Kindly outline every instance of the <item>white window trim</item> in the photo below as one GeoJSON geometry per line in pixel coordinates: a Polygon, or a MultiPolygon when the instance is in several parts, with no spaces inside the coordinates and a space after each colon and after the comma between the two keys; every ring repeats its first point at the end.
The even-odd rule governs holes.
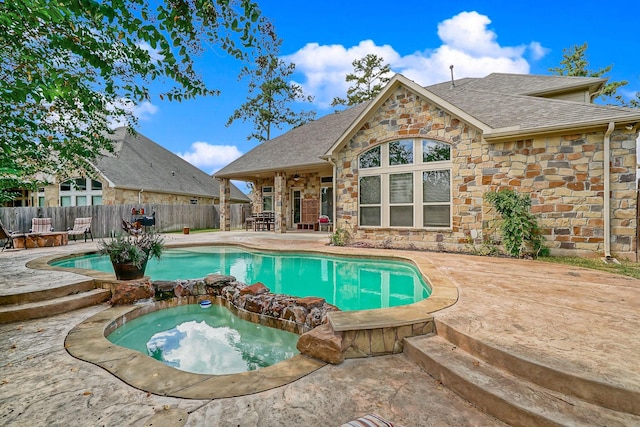
{"type": "Polygon", "coordinates": [[[275,202],[274,195],[273,186],[269,185],[270,186],[264,186],[261,188],[262,210],[264,212],[274,212],[275,210],[275,202]],[[271,205],[272,209],[268,211],[264,210],[265,204],[265,199],[270,197],[271,201],[271,205]],[[265,191],[267,189],[270,191],[265,191]]]}
{"type": "MultiPolygon", "coordinates": [[[[402,138],[388,141],[381,144],[381,167],[358,168],[358,178],[357,182],[358,196],[356,201],[358,217],[358,227],[365,229],[411,229],[434,230],[452,230],[453,211],[453,186],[452,161],[423,162],[422,140],[430,140],[445,143],[431,138],[402,138]],[[450,196],[449,201],[450,211],[449,226],[443,227],[423,226],[423,205],[445,205],[441,202],[434,203],[424,202],[422,187],[423,180],[422,173],[426,171],[435,171],[438,170],[450,170],[450,196]],[[390,206],[400,206],[409,204],[390,204],[389,199],[389,174],[412,173],[413,177],[413,226],[390,226],[390,206]],[[380,226],[364,225],[360,224],[360,179],[366,176],[381,176],[381,209],[380,226]],[[413,163],[404,165],[389,165],[389,142],[413,140],[413,163]]],[[[356,162],[359,166],[359,154],[356,162]]],[[[373,148],[369,147],[363,153],[373,148]]],[[[377,205],[362,205],[368,207],[377,205]]]]}
{"type": "MultiPolygon", "coordinates": [[[[62,205],[62,197],[71,197],[71,206],[77,206],[77,197],[86,197],[86,206],[92,206],[93,201],[93,197],[98,196],[102,197],[103,193],[102,189],[98,190],[93,190],[91,186],[92,180],[91,178],[83,177],[77,177],[75,178],[70,178],[58,184],[59,192],[58,201],[61,207],[62,205]],[[71,190],[62,190],[61,187],[62,184],[69,181],[74,181],[77,179],[85,179],[86,190],[76,190],[72,184],[71,190]]],[[[44,193],[41,194],[44,196],[44,193]]],[[[40,192],[38,195],[40,196],[40,192]]]]}

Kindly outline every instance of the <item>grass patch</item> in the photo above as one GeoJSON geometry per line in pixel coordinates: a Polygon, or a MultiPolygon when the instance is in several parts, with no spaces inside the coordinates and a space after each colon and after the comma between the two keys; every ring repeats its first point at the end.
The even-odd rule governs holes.
{"type": "Polygon", "coordinates": [[[191,234],[195,234],[209,232],[217,232],[221,230],[219,229],[209,228],[211,229],[191,229],[190,232],[191,234]]]}
{"type": "MultiPolygon", "coordinates": [[[[210,228],[208,229],[195,229],[191,228],[189,232],[189,234],[195,234],[209,232],[217,232],[221,230],[219,229],[210,228]]],[[[176,230],[172,231],[166,232],[166,234],[183,234],[183,230],[176,230]]]]}
{"type": "Polygon", "coordinates": [[[538,260],[553,263],[564,264],[581,267],[599,270],[632,277],[640,279],[640,263],[637,263],[623,260],[619,260],[620,264],[610,263],[608,264],[604,262],[599,258],[564,257],[539,257],[538,260]]]}

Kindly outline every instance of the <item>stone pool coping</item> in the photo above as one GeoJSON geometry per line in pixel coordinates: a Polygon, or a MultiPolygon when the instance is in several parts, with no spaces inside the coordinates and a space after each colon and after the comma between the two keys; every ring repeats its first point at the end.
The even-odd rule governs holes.
{"type": "MultiPolygon", "coordinates": [[[[101,367],[132,386],[155,394],[194,399],[212,399],[238,396],[255,393],[288,384],[324,366],[325,362],[300,355],[266,368],[239,374],[217,376],[188,373],[168,366],[144,354],[112,344],[105,337],[105,329],[120,317],[136,309],[136,305],[110,308],[88,319],[75,327],[68,335],[65,346],[73,356],[101,367]]],[[[284,249],[280,245],[235,243],[168,244],[166,248],[179,248],[199,246],[236,246],[252,250],[278,252],[290,252],[405,261],[415,265],[431,289],[430,297],[410,305],[380,309],[329,313],[329,322],[334,331],[349,337],[356,350],[349,353],[345,357],[365,357],[380,354],[398,353],[402,351],[402,338],[434,332],[433,313],[454,304],[458,298],[458,288],[429,259],[428,252],[327,246],[320,249],[291,245],[284,249]],[[385,343],[385,337],[390,334],[395,337],[395,341],[385,343]]],[[[93,278],[98,286],[107,287],[116,280],[113,274],[84,269],[72,269],[50,266],[49,261],[96,252],[91,250],[63,256],[49,256],[30,261],[26,266],[33,268],[73,272],[93,278]]]]}

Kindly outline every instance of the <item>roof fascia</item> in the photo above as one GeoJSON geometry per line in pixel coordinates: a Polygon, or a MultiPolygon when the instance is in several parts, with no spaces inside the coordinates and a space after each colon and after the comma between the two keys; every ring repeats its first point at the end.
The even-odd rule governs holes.
{"type": "Polygon", "coordinates": [[[185,196],[215,198],[219,196],[208,194],[204,194],[188,193],[181,191],[169,191],[160,189],[148,188],[143,188],[139,186],[117,186],[113,188],[123,190],[127,190],[138,191],[143,190],[146,192],[151,192],[163,194],[172,194],[185,196]]]}
{"type": "Polygon", "coordinates": [[[101,177],[106,181],[107,181],[109,187],[112,188],[116,187],[116,185],[94,164],[90,162],[91,167],[97,172],[100,177],[101,177]]]}
{"type": "Polygon", "coordinates": [[[478,128],[484,132],[491,130],[491,128],[471,115],[400,74],[396,74],[385,87],[358,116],[321,158],[327,159],[331,157],[332,153],[338,149],[356,133],[369,116],[379,108],[387,99],[391,93],[399,87],[402,86],[422,97],[430,101],[439,107],[469,124],[478,128]]]}
{"type": "Polygon", "coordinates": [[[277,172],[298,170],[298,172],[311,171],[321,168],[325,168],[330,165],[325,161],[316,163],[307,163],[296,165],[292,165],[284,167],[258,169],[247,171],[243,171],[227,173],[216,173],[212,176],[217,179],[225,178],[232,179],[243,179],[247,178],[250,180],[255,179],[257,174],[271,174],[277,172]]]}
{"type": "Polygon", "coordinates": [[[516,126],[512,127],[494,129],[489,132],[483,133],[483,138],[488,142],[498,142],[516,137],[520,138],[548,134],[571,131],[582,131],[602,128],[606,128],[610,122],[614,122],[618,127],[640,123],[640,113],[633,117],[617,118],[613,117],[577,123],[569,123],[551,126],[526,129],[522,129],[516,126]]]}

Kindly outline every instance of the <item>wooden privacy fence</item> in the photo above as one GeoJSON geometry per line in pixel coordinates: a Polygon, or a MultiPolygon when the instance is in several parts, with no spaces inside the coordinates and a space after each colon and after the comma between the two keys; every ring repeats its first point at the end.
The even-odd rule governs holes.
{"type": "MultiPolygon", "coordinates": [[[[125,204],[123,205],[108,205],[61,207],[6,207],[0,208],[0,219],[6,228],[12,231],[27,232],[31,227],[31,218],[52,218],[53,227],[57,231],[63,231],[73,227],[75,218],[86,217],[92,217],[92,233],[94,237],[107,237],[114,234],[122,233],[121,225],[122,219],[132,221],[132,209],[140,210],[144,209],[144,216],[151,216],[155,211],[155,230],[161,232],[181,231],[185,226],[194,229],[217,229],[220,225],[220,209],[218,205],[170,205],[148,204],[125,204]]],[[[232,229],[239,229],[243,227],[245,218],[251,216],[251,209],[249,204],[232,204],[230,215],[232,229]]]]}

